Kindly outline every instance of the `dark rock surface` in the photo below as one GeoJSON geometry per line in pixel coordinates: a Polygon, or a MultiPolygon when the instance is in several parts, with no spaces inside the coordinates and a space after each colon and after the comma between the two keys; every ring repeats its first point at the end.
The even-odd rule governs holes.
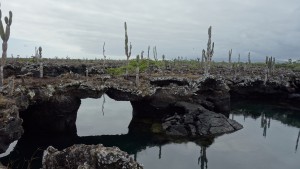
{"type": "Polygon", "coordinates": [[[17,106],[12,103],[8,103],[8,105],[6,105],[4,109],[1,109],[0,114],[0,153],[2,153],[6,151],[10,144],[11,143],[14,141],[19,139],[23,133],[24,132],[22,126],[22,119],[19,118],[19,114],[17,106]]]}
{"type": "Polygon", "coordinates": [[[201,136],[214,136],[235,131],[243,128],[243,126],[233,120],[229,119],[222,114],[213,112],[206,109],[200,105],[193,104],[185,102],[177,102],[174,106],[178,111],[174,115],[164,119],[162,125],[162,127],[165,131],[167,135],[174,136],[188,136],[192,137],[201,136]]]}
{"type": "Polygon", "coordinates": [[[105,147],[102,145],[85,145],[81,144],[79,145],[74,145],[63,150],[59,151],[53,147],[49,147],[44,151],[43,162],[43,169],[101,169],[142,169],[143,167],[131,158],[127,153],[122,151],[116,147],[105,147]]]}
{"type": "Polygon", "coordinates": [[[71,135],[76,135],[77,133],[76,124],[77,112],[80,106],[81,102],[79,98],[68,96],[60,95],[52,97],[49,101],[29,106],[27,110],[20,112],[20,117],[25,120],[23,126],[25,130],[25,133],[29,134],[42,135],[58,135],[62,134],[71,135]]]}

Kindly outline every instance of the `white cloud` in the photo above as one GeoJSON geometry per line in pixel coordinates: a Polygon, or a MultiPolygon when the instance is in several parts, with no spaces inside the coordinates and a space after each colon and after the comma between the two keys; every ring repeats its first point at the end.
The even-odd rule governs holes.
{"type": "MultiPolygon", "coordinates": [[[[124,21],[127,21],[129,38],[133,46],[133,55],[137,54],[146,49],[148,45],[156,45],[159,55],[165,54],[167,58],[181,56],[200,56],[202,48],[206,48],[207,38],[207,29],[211,24],[213,28],[212,40],[216,43],[215,52],[215,58],[227,57],[228,50],[232,48],[235,56],[240,52],[245,57],[250,50],[255,58],[262,58],[266,55],[271,55],[280,58],[300,58],[300,50],[298,46],[300,42],[300,24],[297,19],[300,14],[300,3],[296,0],[283,1],[279,0],[212,0],[208,1],[200,0],[166,0],[162,1],[154,0],[149,1],[133,0],[59,0],[13,0],[7,1],[3,0],[1,4],[3,15],[7,15],[9,10],[13,11],[14,16],[10,35],[13,40],[10,45],[25,43],[29,41],[31,42],[27,48],[34,50],[34,46],[43,46],[44,54],[49,57],[59,56],[63,57],[68,56],[81,58],[86,57],[102,57],[102,44],[106,40],[106,54],[111,58],[123,57],[125,60],[124,51],[124,21]]],[[[17,52],[23,52],[30,56],[29,49],[18,48],[17,52]]],[[[17,47],[9,47],[9,52],[14,53],[17,47]]]]}

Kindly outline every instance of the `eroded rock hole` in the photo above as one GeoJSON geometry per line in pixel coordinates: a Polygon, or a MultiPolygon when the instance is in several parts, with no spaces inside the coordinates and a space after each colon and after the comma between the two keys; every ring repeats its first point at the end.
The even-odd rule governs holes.
{"type": "Polygon", "coordinates": [[[77,113],[77,118],[76,123],[78,136],[101,135],[128,134],[128,126],[132,118],[132,107],[129,101],[116,101],[112,99],[106,95],[104,95],[100,98],[96,99],[89,98],[81,100],[81,105],[77,113]]]}

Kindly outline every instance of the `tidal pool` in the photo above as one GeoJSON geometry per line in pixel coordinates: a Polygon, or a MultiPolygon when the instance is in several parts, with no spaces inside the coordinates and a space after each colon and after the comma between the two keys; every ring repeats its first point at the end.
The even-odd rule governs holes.
{"type": "Polygon", "coordinates": [[[158,143],[152,140],[151,136],[142,134],[130,134],[128,131],[128,126],[132,118],[132,108],[130,102],[125,102],[115,101],[106,96],[104,103],[103,97],[99,99],[83,99],[78,111],[76,124],[77,128],[78,137],[73,139],[59,138],[41,138],[38,136],[27,138],[21,138],[14,149],[10,154],[0,158],[1,163],[7,164],[12,161],[17,161],[23,164],[17,166],[26,166],[25,159],[35,156],[31,168],[40,168],[41,164],[42,150],[51,145],[60,149],[64,148],[73,144],[96,144],[100,143],[106,146],[118,146],[122,150],[126,151],[139,162],[143,164],[145,169],[164,169],[168,168],[177,169],[196,169],[200,168],[217,169],[229,168],[236,169],[264,169],[268,168],[277,169],[299,169],[300,151],[298,148],[300,133],[300,112],[295,110],[293,111],[282,106],[244,102],[233,103],[230,117],[242,124],[244,128],[236,132],[220,136],[213,139],[209,143],[205,142],[178,141],[158,143]]]}

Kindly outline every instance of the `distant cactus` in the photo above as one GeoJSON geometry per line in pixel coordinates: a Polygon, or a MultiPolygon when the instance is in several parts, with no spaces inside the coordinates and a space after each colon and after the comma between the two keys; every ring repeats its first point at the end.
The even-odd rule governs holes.
{"type": "Polygon", "coordinates": [[[6,63],[7,53],[8,43],[7,43],[9,39],[10,35],[10,27],[12,23],[12,13],[13,12],[9,11],[9,18],[7,17],[4,18],[6,25],[6,29],[4,30],[3,24],[1,18],[2,20],[2,12],[0,8],[0,35],[3,42],[2,45],[2,56],[0,70],[0,89],[2,89],[3,85],[3,77],[4,79],[3,70],[6,63]]]}
{"type": "Polygon", "coordinates": [[[148,69],[148,74],[150,74],[150,54],[149,56],[150,52],[150,46],[148,46],[148,50],[147,59],[147,69],[148,67],[147,71],[148,69]]]}
{"type": "Polygon", "coordinates": [[[231,65],[232,61],[231,62],[232,54],[232,49],[230,49],[229,52],[229,56],[228,61],[230,70],[232,67],[232,63],[231,65]]]}
{"type": "Polygon", "coordinates": [[[148,46],[148,52],[147,59],[151,59],[148,57],[150,57],[149,53],[150,55],[150,46],[148,46]]]}
{"type": "Polygon", "coordinates": [[[240,63],[240,53],[238,56],[238,62],[237,67],[239,67],[240,63]]]}
{"type": "Polygon", "coordinates": [[[165,55],[163,53],[162,58],[163,66],[162,70],[164,76],[165,74],[166,64],[165,55]]]}
{"type": "Polygon", "coordinates": [[[153,48],[153,50],[154,60],[157,61],[158,60],[157,55],[157,50],[155,45],[153,48]]]}
{"type": "Polygon", "coordinates": [[[105,50],[105,43],[104,41],[103,48],[103,55],[104,59],[103,62],[103,68],[105,68],[106,59],[105,50]]]}
{"type": "Polygon", "coordinates": [[[266,56],[266,62],[265,77],[265,82],[263,83],[267,84],[266,83],[269,79],[270,77],[273,73],[275,69],[275,57],[270,56],[272,57],[270,57],[266,56]]]}
{"type": "Polygon", "coordinates": [[[252,64],[251,63],[250,51],[248,54],[248,64],[252,64]]]}
{"type": "Polygon", "coordinates": [[[141,53],[141,60],[143,60],[143,56],[144,52],[143,50],[141,53]]]}
{"type": "Polygon", "coordinates": [[[136,57],[137,68],[136,66],[136,85],[138,88],[139,84],[139,64],[140,58],[138,54],[136,57]]]}
{"type": "Polygon", "coordinates": [[[232,50],[231,48],[229,51],[229,63],[231,63],[232,50]]]}
{"type": "Polygon", "coordinates": [[[208,37],[207,50],[206,52],[203,48],[202,55],[204,58],[204,75],[207,76],[209,75],[210,66],[213,54],[214,54],[214,41],[211,46],[211,31],[212,27],[210,26],[208,30],[208,37]]]}
{"type": "Polygon", "coordinates": [[[41,45],[38,49],[38,54],[39,58],[38,56],[40,67],[39,69],[40,73],[40,78],[43,78],[43,69],[42,54],[42,48],[41,45]]]}
{"type": "Polygon", "coordinates": [[[128,77],[128,71],[129,63],[129,59],[131,55],[131,52],[132,46],[130,41],[130,45],[128,49],[128,39],[127,30],[127,26],[126,22],[124,22],[125,34],[125,54],[127,57],[127,62],[126,73],[126,77],[128,77]]]}

